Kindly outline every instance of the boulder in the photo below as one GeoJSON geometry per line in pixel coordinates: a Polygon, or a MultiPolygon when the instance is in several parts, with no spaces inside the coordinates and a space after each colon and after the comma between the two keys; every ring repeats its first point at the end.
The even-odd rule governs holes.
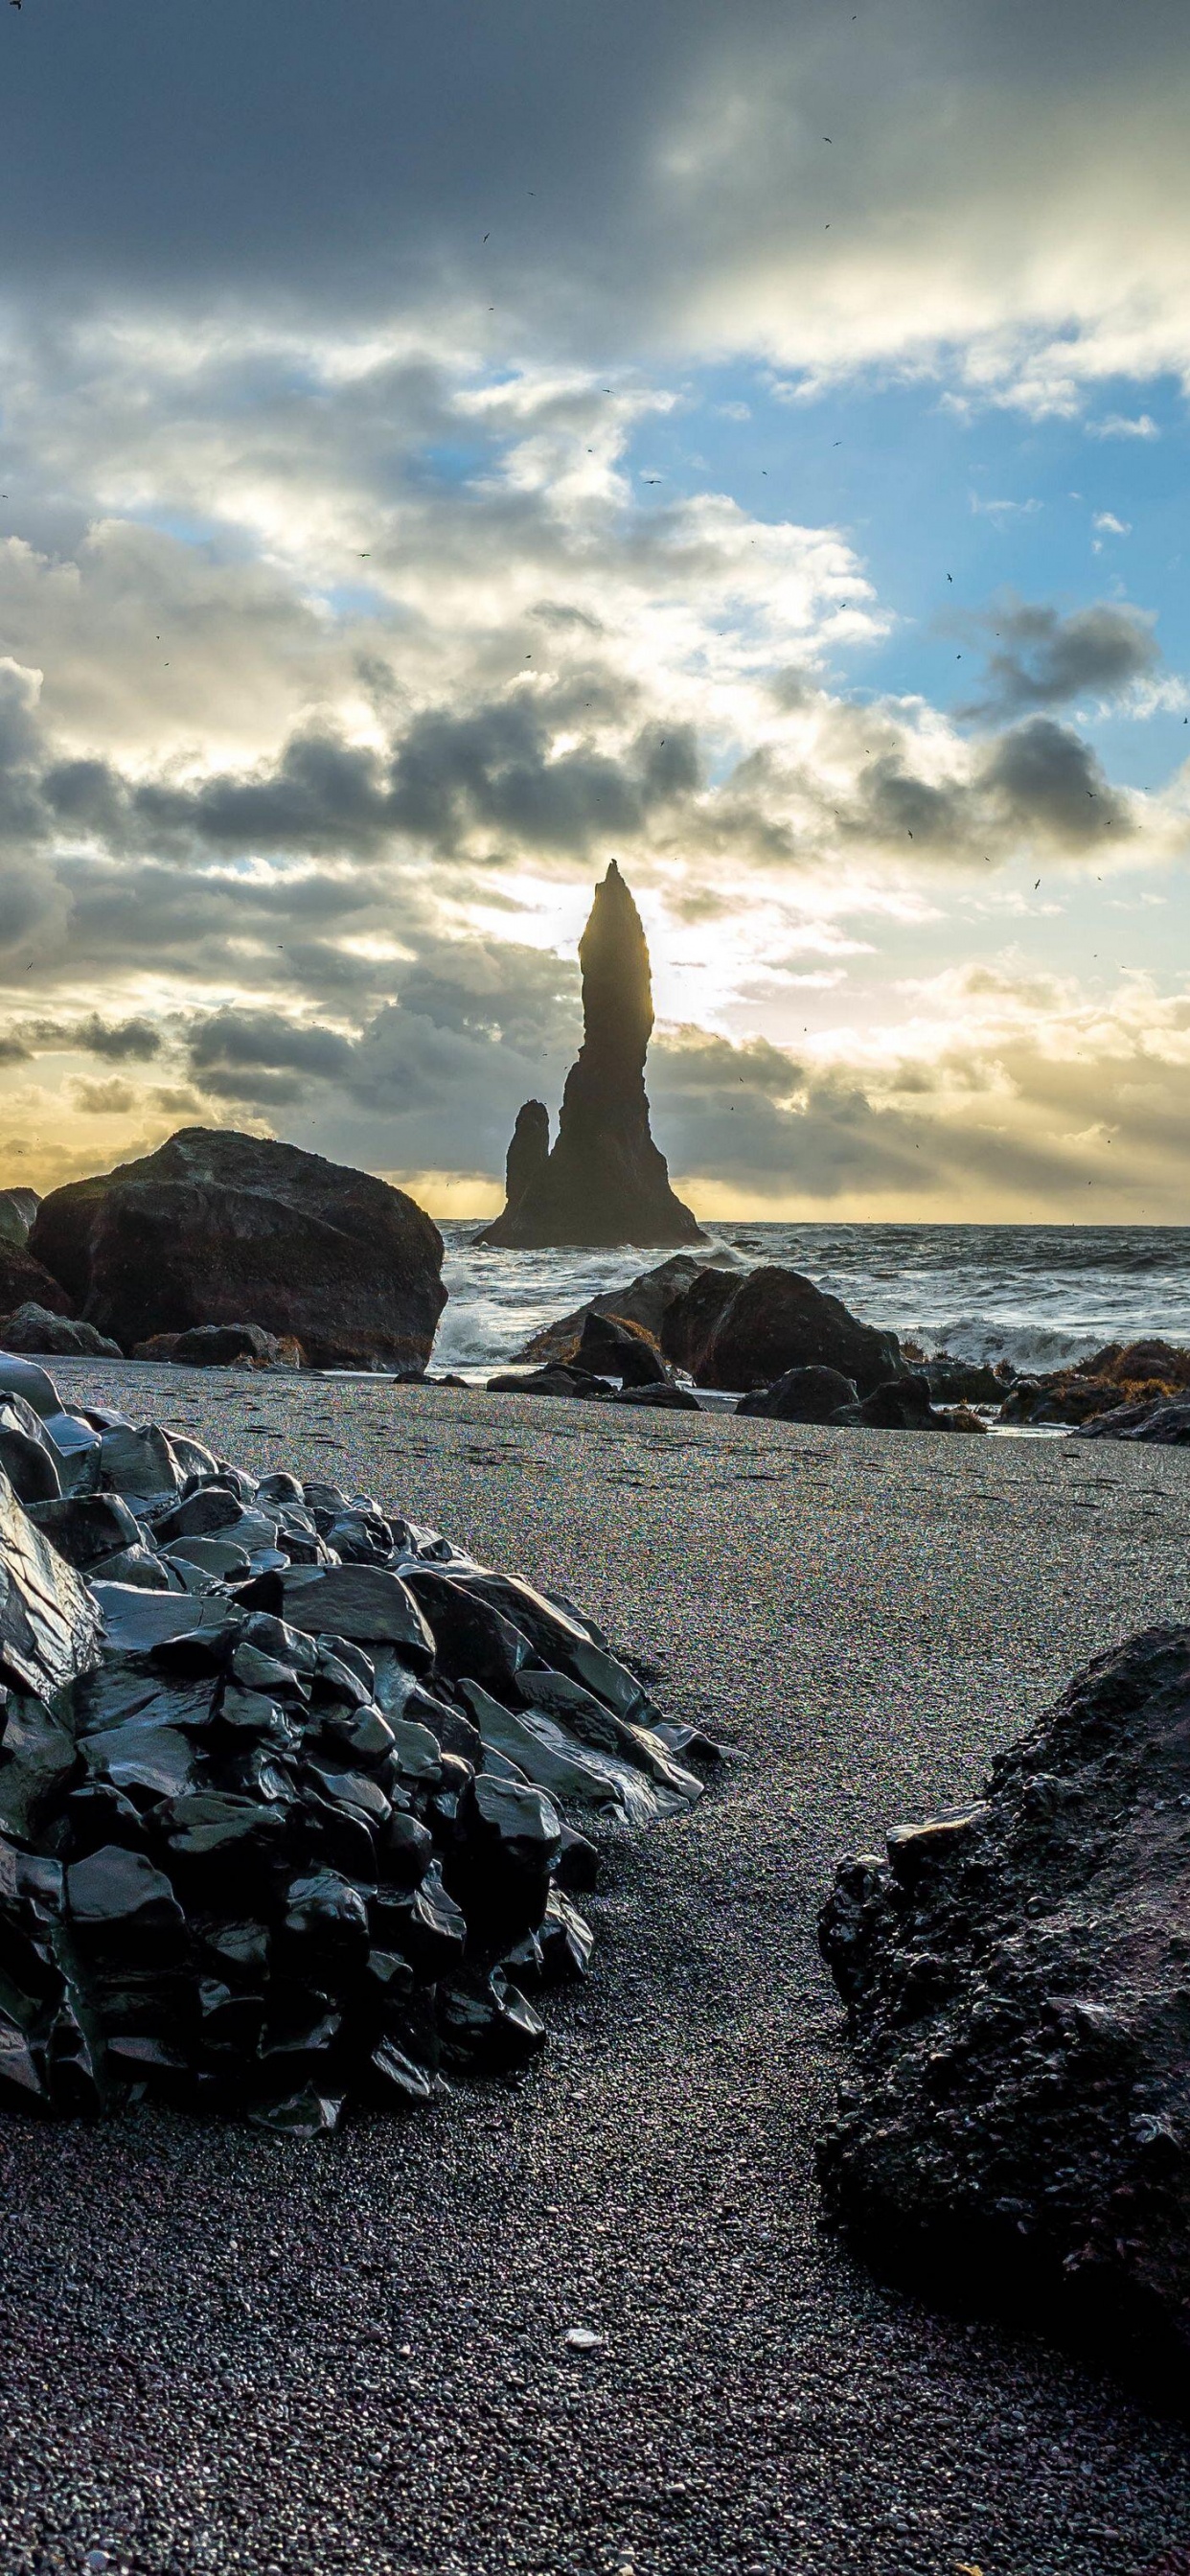
{"type": "Polygon", "coordinates": [[[90,1321],[130,1350],[153,1336],[211,1324],[239,1325],[246,1313],[271,1334],[296,1338],[313,1366],[396,1368],[425,1365],[445,1296],[440,1275],[442,1244],[437,1230],[414,1202],[385,1182],[285,1144],[226,1131],[195,1128],[180,1131],[155,1153],[99,1178],[67,1185],[42,1201],[30,1240],[31,1250],[90,1321]]]}
{"type": "Polygon", "coordinates": [[[553,1364],[532,1372],[504,1372],[486,1382],[486,1391],[565,1398],[604,1399],[610,1397],[611,1391],[606,1380],[574,1366],[553,1364]]]}
{"type": "Polygon", "coordinates": [[[510,1198],[501,1216],[478,1236],[478,1243],[517,1248],[551,1245],[680,1244],[704,1241],[696,1219],[670,1188],[666,1161],[652,1138],[643,1070],[654,1020],[648,950],[636,906],[614,860],[598,888],[580,947],[584,1024],[582,1048],[567,1078],[555,1146],[543,1161],[539,1103],[527,1103],[519,1114],[510,1161],[510,1198]]]}
{"type": "Polygon", "coordinates": [[[94,1325],[48,1309],[30,1300],[0,1320],[0,1348],[19,1354],[123,1358],[119,1343],[97,1331],[94,1325]]]}
{"type": "Polygon", "coordinates": [[[981,1799],[889,1833],[886,1851],[844,1861],[820,1923],[820,1944],[846,2007],[855,2060],[818,2151],[826,2198],[877,2263],[931,2291],[969,2303],[1012,2299],[1052,2326],[1099,2338],[1114,2359],[1160,2369],[1165,2396],[1190,2394],[1190,1627],[1167,1625],[1144,1631],[1089,1664],[1029,1734],[994,1762],[981,1799]]]}
{"type": "Polygon", "coordinates": [[[1075,1431],[1075,1437],[1122,1439],[1157,1445],[1190,1445],[1190,1399],[1171,1399],[1164,1397],[1134,1405],[1121,1404],[1088,1420],[1075,1431]]]}
{"type": "Polygon", "coordinates": [[[619,1287],[604,1291],[578,1309],[539,1329],[512,1358],[512,1365],[573,1360],[588,1316],[605,1314],[642,1327],[661,1345],[662,1322],[672,1305],[710,1267],[733,1272],[737,1283],[741,1273],[733,1255],[720,1249],[706,1254],[678,1253],[619,1287]]]}
{"type": "MultiPolygon", "coordinates": [[[[903,1376],[876,1387],[866,1397],[843,1404],[829,1417],[836,1425],[901,1430],[950,1430],[952,1418],[936,1411],[931,1404],[928,1380],[918,1372],[908,1372],[903,1376]]],[[[975,1421],[978,1417],[968,1416],[967,1423],[975,1421]]]]}
{"type": "Polygon", "coordinates": [[[854,1381],[834,1369],[821,1366],[805,1366],[789,1370],[771,1386],[744,1396],[735,1408],[737,1414],[792,1421],[807,1424],[828,1423],[840,1407],[855,1403],[857,1391],[854,1381]]]}
{"type": "Polygon", "coordinates": [[[935,1402],[1003,1405],[1013,1382],[1013,1374],[1003,1361],[995,1368],[983,1363],[971,1362],[941,1352],[923,1362],[922,1369],[935,1402]]]}
{"type": "Polygon", "coordinates": [[[58,1315],[70,1315],[73,1301],[57,1278],[38,1260],[32,1257],[23,1245],[0,1237],[0,1315],[11,1316],[25,1306],[33,1305],[41,1312],[58,1315]]]}
{"type": "MultiPolygon", "coordinates": [[[[775,1265],[756,1269],[739,1283],[728,1283],[729,1292],[708,1332],[686,1364],[699,1385],[747,1392],[770,1386],[794,1367],[825,1366],[854,1381],[862,1397],[903,1372],[896,1335],[863,1324],[835,1297],[821,1291],[805,1276],[775,1265]]],[[[720,1281],[710,1272],[694,1284],[675,1317],[666,1317],[661,1346],[672,1357],[674,1338],[681,1338],[681,1307],[693,1300],[713,1301],[720,1281]]]]}
{"type": "Polygon", "coordinates": [[[574,1363],[578,1369],[597,1376],[618,1377],[624,1387],[664,1386],[669,1383],[669,1374],[653,1337],[638,1325],[607,1313],[587,1316],[574,1363]]]}
{"type": "Polygon", "coordinates": [[[171,1361],[177,1365],[204,1366],[302,1367],[304,1361],[301,1346],[292,1336],[278,1337],[256,1324],[208,1324],[185,1331],[172,1340],[171,1361]]]}
{"type": "Polygon", "coordinates": [[[658,1334],[661,1351],[668,1361],[695,1376],[719,1322],[743,1282],[740,1273],[709,1266],[699,1271],[686,1289],[679,1289],[665,1307],[658,1334]]]}

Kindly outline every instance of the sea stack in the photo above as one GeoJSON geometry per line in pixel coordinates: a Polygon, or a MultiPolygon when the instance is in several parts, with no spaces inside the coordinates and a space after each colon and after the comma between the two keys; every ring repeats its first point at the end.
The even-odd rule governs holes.
{"type": "Polygon", "coordinates": [[[509,1157],[507,1205],[499,1218],[476,1238],[481,1243],[508,1248],[619,1245],[677,1246],[705,1240],[694,1216],[670,1188],[666,1160],[652,1139],[643,1067],[654,1022],[649,961],[643,926],[630,892],[613,860],[599,886],[579,948],[584,1014],[584,1041],[566,1082],[556,1143],[547,1157],[548,1119],[539,1102],[521,1109],[509,1157]]]}

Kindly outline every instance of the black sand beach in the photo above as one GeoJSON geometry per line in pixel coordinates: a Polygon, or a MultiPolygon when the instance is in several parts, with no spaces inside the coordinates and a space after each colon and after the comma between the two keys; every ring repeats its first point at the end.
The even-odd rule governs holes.
{"type": "Polygon", "coordinates": [[[814,1947],[814,1919],[841,1850],[869,1846],[884,1825],[962,1796],[1081,1660],[1151,1618],[1186,1616],[1190,1470],[1181,1455],[1148,1448],[817,1430],[723,1416],[673,1417],[372,1383],[55,1362],[61,1388],[185,1426],[244,1463],[332,1475],[577,1598],[628,1653],[651,1661],[667,1711],[707,1716],[748,1754],[691,1818],[615,1846],[591,1913],[599,1942],[590,1986],[550,1998],[548,2058],[520,2089],[462,2085],[432,2114],[306,2146],[142,2110],[105,2129],[0,2127],[0,2567],[10,2576],[51,2568],[235,2569],[243,2576],[692,2576],[950,2576],[960,2563],[990,2576],[1129,2576],[1190,2531],[1190,2452],[1184,2432],[1032,2337],[935,2315],[875,2283],[820,2226],[810,2164],[817,2115],[844,2061],[839,2011],[814,1947]],[[607,2339],[589,2358],[565,2346],[575,2325],[607,2339]]]}

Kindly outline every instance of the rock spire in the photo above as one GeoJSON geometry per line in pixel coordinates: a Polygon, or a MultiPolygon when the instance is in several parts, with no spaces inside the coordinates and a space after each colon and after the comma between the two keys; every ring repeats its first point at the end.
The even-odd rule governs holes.
{"type": "Polygon", "coordinates": [[[539,1103],[527,1103],[520,1113],[509,1157],[508,1202],[500,1217],[479,1236],[479,1242],[513,1249],[558,1245],[680,1245],[704,1240],[693,1214],[670,1188],[666,1160],[652,1139],[643,1070],[654,1017],[645,932],[631,894],[613,860],[597,890],[580,946],[584,1019],[584,1041],[566,1082],[556,1144],[545,1157],[548,1123],[539,1103]]]}

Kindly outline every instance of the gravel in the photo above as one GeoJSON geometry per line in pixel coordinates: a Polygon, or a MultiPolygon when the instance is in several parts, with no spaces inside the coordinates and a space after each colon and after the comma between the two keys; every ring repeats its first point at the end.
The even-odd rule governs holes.
{"type": "Polygon", "coordinates": [[[748,1753],[691,1817],[609,1845],[590,1986],[548,2002],[548,2057],[521,2086],[460,2085],[435,2112],[304,2146],[143,2109],[107,2127],[0,2127],[0,2564],[5,2572],[235,2570],[259,2576],[907,2576],[1130,2576],[1190,2532],[1190,2455],[1184,2430],[1029,2335],[928,2311],[876,2282],[823,2227],[810,2170],[813,2132],[846,2057],[839,2013],[814,1946],[814,1921],[840,1851],[871,1844],[883,1825],[963,1796],[1080,1661],[1149,1618],[1186,1616],[1190,1462],[1180,1453],[840,1430],[719,1417],[662,1416],[356,1381],[78,1362],[54,1363],[62,1391],[177,1423],[252,1466],[330,1474],[579,1599],[652,1671],[669,1712],[710,1719],[748,1753]]]}

